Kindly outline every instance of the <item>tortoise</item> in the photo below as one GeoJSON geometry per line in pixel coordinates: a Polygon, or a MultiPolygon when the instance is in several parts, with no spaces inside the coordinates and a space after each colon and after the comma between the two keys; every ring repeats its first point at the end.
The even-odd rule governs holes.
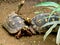
{"type": "Polygon", "coordinates": [[[34,29],[25,24],[26,20],[25,22],[25,18],[24,20],[21,16],[19,16],[15,13],[14,12],[10,14],[6,20],[6,21],[3,25],[3,26],[10,34],[14,34],[16,38],[19,38],[23,36],[23,35],[27,35],[32,36],[32,34],[35,34],[35,31],[33,30],[34,29]]]}
{"type": "MultiPolygon", "coordinates": [[[[49,24],[49,25],[43,28],[41,28],[45,24],[49,22],[59,21],[60,20],[60,16],[56,14],[54,14],[50,17],[50,19],[49,19],[49,13],[42,13],[35,16],[32,18],[31,23],[32,23],[34,29],[37,30],[37,32],[39,32],[39,33],[45,33],[53,24],[51,24],[51,25],[49,24]],[[49,19],[49,20],[48,19],[49,19]]],[[[56,32],[56,29],[58,28],[58,25],[57,28],[55,28],[55,30],[53,32],[56,32]]]]}

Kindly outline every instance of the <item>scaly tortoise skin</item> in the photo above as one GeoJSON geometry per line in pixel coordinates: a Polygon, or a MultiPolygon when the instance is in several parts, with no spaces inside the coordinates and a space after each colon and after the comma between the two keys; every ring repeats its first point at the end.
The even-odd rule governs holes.
{"type": "MultiPolygon", "coordinates": [[[[47,31],[50,26],[48,26],[42,29],[40,29],[40,27],[47,23],[48,23],[48,19],[49,13],[42,13],[44,14],[39,14],[32,18],[32,21],[31,21],[33,25],[33,28],[39,32],[40,33],[45,31],[46,33],[46,29],[47,31]]],[[[60,20],[60,16],[55,14],[56,15],[53,14],[50,18],[49,22],[55,21],[59,21],[60,20]]]]}

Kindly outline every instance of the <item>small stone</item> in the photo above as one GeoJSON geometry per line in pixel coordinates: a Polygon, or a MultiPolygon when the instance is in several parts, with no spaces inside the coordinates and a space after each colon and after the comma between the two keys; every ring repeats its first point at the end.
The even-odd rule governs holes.
{"type": "Polygon", "coordinates": [[[36,41],[33,42],[36,43],[36,41]]]}

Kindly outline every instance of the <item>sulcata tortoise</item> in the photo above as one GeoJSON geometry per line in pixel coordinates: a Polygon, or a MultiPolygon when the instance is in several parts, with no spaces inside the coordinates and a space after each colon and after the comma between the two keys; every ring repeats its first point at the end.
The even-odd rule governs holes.
{"type": "MultiPolygon", "coordinates": [[[[25,19],[24,19],[16,14],[17,13],[12,12],[14,13],[11,13],[8,17],[6,21],[3,25],[3,27],[11,34],[13,34],[17,37],[15,38],[19,38],[23,36],[24,35],[32,36],[32,34],[36,34],[32,27],[26,24],[26,23],[25,19]]],[[[27,22],[28,24],[28,21],[27,22]]]]}
{"type": "MultiPolygon", "coordinates": [[[[51,27],[51,25],[45,27],[47,27],[41,28],[45,24],[49,22],[59,21],[60,20],[60,16],[59,15],[54,14],[50,17],[50,20],[47,19],[49,18],[49,13],[42,13],[42,14],[39,14],[34,17],[33,17],[31,22],[33,24],[33,28],[39,32],[40,34],[42,31],[43,33],[46,32],[51,27]]],[[[55,30],[53,32],[56,32],[56,30],[57,28],[55,28],[55,30]]],[[[57,27],[59,27],[57,26],[57,27]]],[[[53,24],[52,24],[53,25],[53,24]]]]}

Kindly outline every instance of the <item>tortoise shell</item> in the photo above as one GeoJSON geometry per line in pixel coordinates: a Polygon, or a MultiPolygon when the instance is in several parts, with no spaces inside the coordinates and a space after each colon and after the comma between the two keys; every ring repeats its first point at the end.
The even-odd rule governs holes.
{"type": "Polygon", "coordinates": [[[17,13],[11,13],[8,17],[6,21],[3,25],[4,29],[5,27],[9,33],[14,34],[12,33],[17,33],[22,27],[26,26],[24,22],[24,19],[16,14],[17,13]]]}
{"type": "MultiPolygon", "coordinates": [[[[39,32],[40,32],[40,27],[46,23],[48,22],[49,13],[42,13],[44,14],[39,14],[32,18],[31,24],[32,23],[33,24],[33,28],[39,32]]],[[[49,22],[54,21],[59,21],[59,17],[60,19],[59,15],[52,15],[50,18],[49,22]]],[[[48,26],[44,28],[43,27],[43,31],[45,29],[47,29],[47,27],[50,27],[48,26]]]]}

